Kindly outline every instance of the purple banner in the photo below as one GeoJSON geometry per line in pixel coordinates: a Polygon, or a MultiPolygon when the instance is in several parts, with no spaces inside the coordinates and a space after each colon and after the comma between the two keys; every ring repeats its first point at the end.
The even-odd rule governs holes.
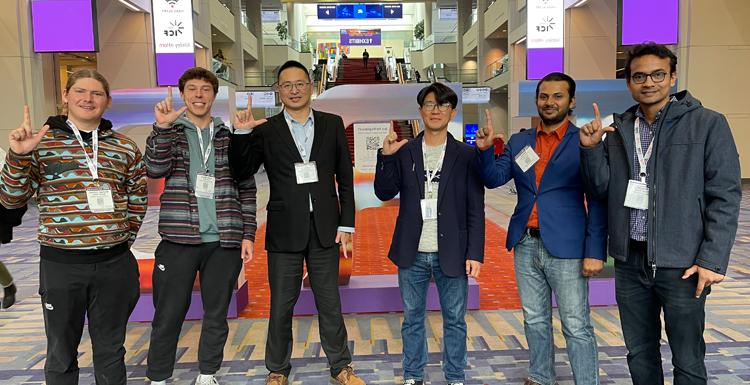
{"type": "Polygon", "coordinates": [[[348,46],[377,46],[381,45],[381,29],[340,29],[340,44],[348,46]]]}
{"type": "Polygon", "coordinates": [[[183,73],[186,70],[195,66],[195,57],[194,53],[157,53],[156,58],[157,84],[159,86],[177,85],[179,78],[183,73]]]}
{"type": "Polygon", "coordinates": [[[93,52],[98,51],[98,36],[95,19],[96,15],[94,0],[32,0],[31,5],[34,52],[93,52]]]}
{"type": "Polygon", "coordinates": [[[552,72],[563,72],[564,66],[563,54],[564,54],[563,48],[536,48],[538,49],[529,48],[527,51],[527,80],[537,80],[552,72]]]}
{"type": "Polygon", "coordinates": [[[657,1],[649,0],[623,0],[622,5],[622,45],[634,45],[649,41],[653,41],[662,44],[677,44],[679,29],[678,25],[679,15],[679,0],[661,0],[657,1]],[[654,22],[649,15],[658,15],[658,22],[654,22]]]}

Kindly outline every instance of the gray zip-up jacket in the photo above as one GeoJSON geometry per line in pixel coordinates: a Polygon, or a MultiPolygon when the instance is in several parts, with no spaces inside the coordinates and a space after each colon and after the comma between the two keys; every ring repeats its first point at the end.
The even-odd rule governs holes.
{"type": "MultiPolygon", "coordinates": [[[[726,275],[731,250],[736,235],[741,195],[741,187],[739,157],[727,119],[721,114],[706,108],[686,90],[675,94],[676,100],[669,103],[655,131],[653,154],[647,167],[650,178],[647,243],[649,262],[664,268],[686,268],[695,265],[726,275]]],[[[608,200],[609,255],[620,260],[627,260],[630,233],[629,208],[623,205],[629,179],[638,179],[631,175],[634,147],[634,124],[637,104],[622,114],[614,114],[615,132],[609,133],[603,142],[592,148],[581,148],[581,164],[584,183],[588,193],[599,198],[608,200]]]]}

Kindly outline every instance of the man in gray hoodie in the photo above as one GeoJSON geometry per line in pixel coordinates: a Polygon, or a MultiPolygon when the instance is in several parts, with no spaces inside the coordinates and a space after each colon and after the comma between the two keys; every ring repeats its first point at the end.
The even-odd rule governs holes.
{"type": "Polygon", "coordinates": [[[632,47],[625,68],[628,88],[637,104],[622,114],[615,114],[613,126],[602,127],[598,106],[594,104],[595,120],[580,129],[582,175],[588,192],[598,198],[608,200],[609,254],[615,258],[616,293],[630,373],[635,385],[658,385],[664,382],[660,356],[661,314],[663,310],[666,331],[673,358],[675,385],[706,384],[704,327],[706,298],[712,286],[724,280],[737,228],[741,191],[739,156],[726,118],[721,114],[707,109],[686,90],[670,96],[670,90],[676,83],[676,56],[663,45],[649,43],[632,47]]]}

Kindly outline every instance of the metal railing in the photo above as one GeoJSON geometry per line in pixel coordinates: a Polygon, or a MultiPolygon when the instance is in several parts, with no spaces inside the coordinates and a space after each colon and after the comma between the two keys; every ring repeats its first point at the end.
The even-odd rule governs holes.
{"type": "Polygon", "coordinates": [[[274,85],[276,79],[275,76],[275,72],[270,70],[265,71],[247,71],[244,73],[245,85],[248,86],[270,86],[274,85]]]}

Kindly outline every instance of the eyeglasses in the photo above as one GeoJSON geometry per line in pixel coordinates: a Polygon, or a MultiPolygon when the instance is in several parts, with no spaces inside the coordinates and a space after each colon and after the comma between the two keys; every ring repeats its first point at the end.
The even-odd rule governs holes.
{"type": "Polygon", "coordinates": [[[287,82],[279,84],[278,87],[286,92],[290,92],[294,87],[298,90],[302,90],[306,88],[310,83],[311,82],[307,82],[299,81],[297,82],[291,83],[293,82],[287,82]]]}
{"type": "Polygon", "coordinates": [[[661,70],[658,70],[648,74],[639,72],[632,74],[630,78],[633,83],[637,84],[641,84],[646,82],[647,78],[651,78],[654,83],[659,83],[665,80],[667,73],[661,70]]]}
{"type": "Polygon", "coordinates": [[[440,104],[439,105],[435,103],[431,102],[427,102],[422,105],[422,109],[429,111],[434,111],[436,107],[437,108],[442,112],[446,111],[452,108],[452,104],[448,102],[440,104]]]}

